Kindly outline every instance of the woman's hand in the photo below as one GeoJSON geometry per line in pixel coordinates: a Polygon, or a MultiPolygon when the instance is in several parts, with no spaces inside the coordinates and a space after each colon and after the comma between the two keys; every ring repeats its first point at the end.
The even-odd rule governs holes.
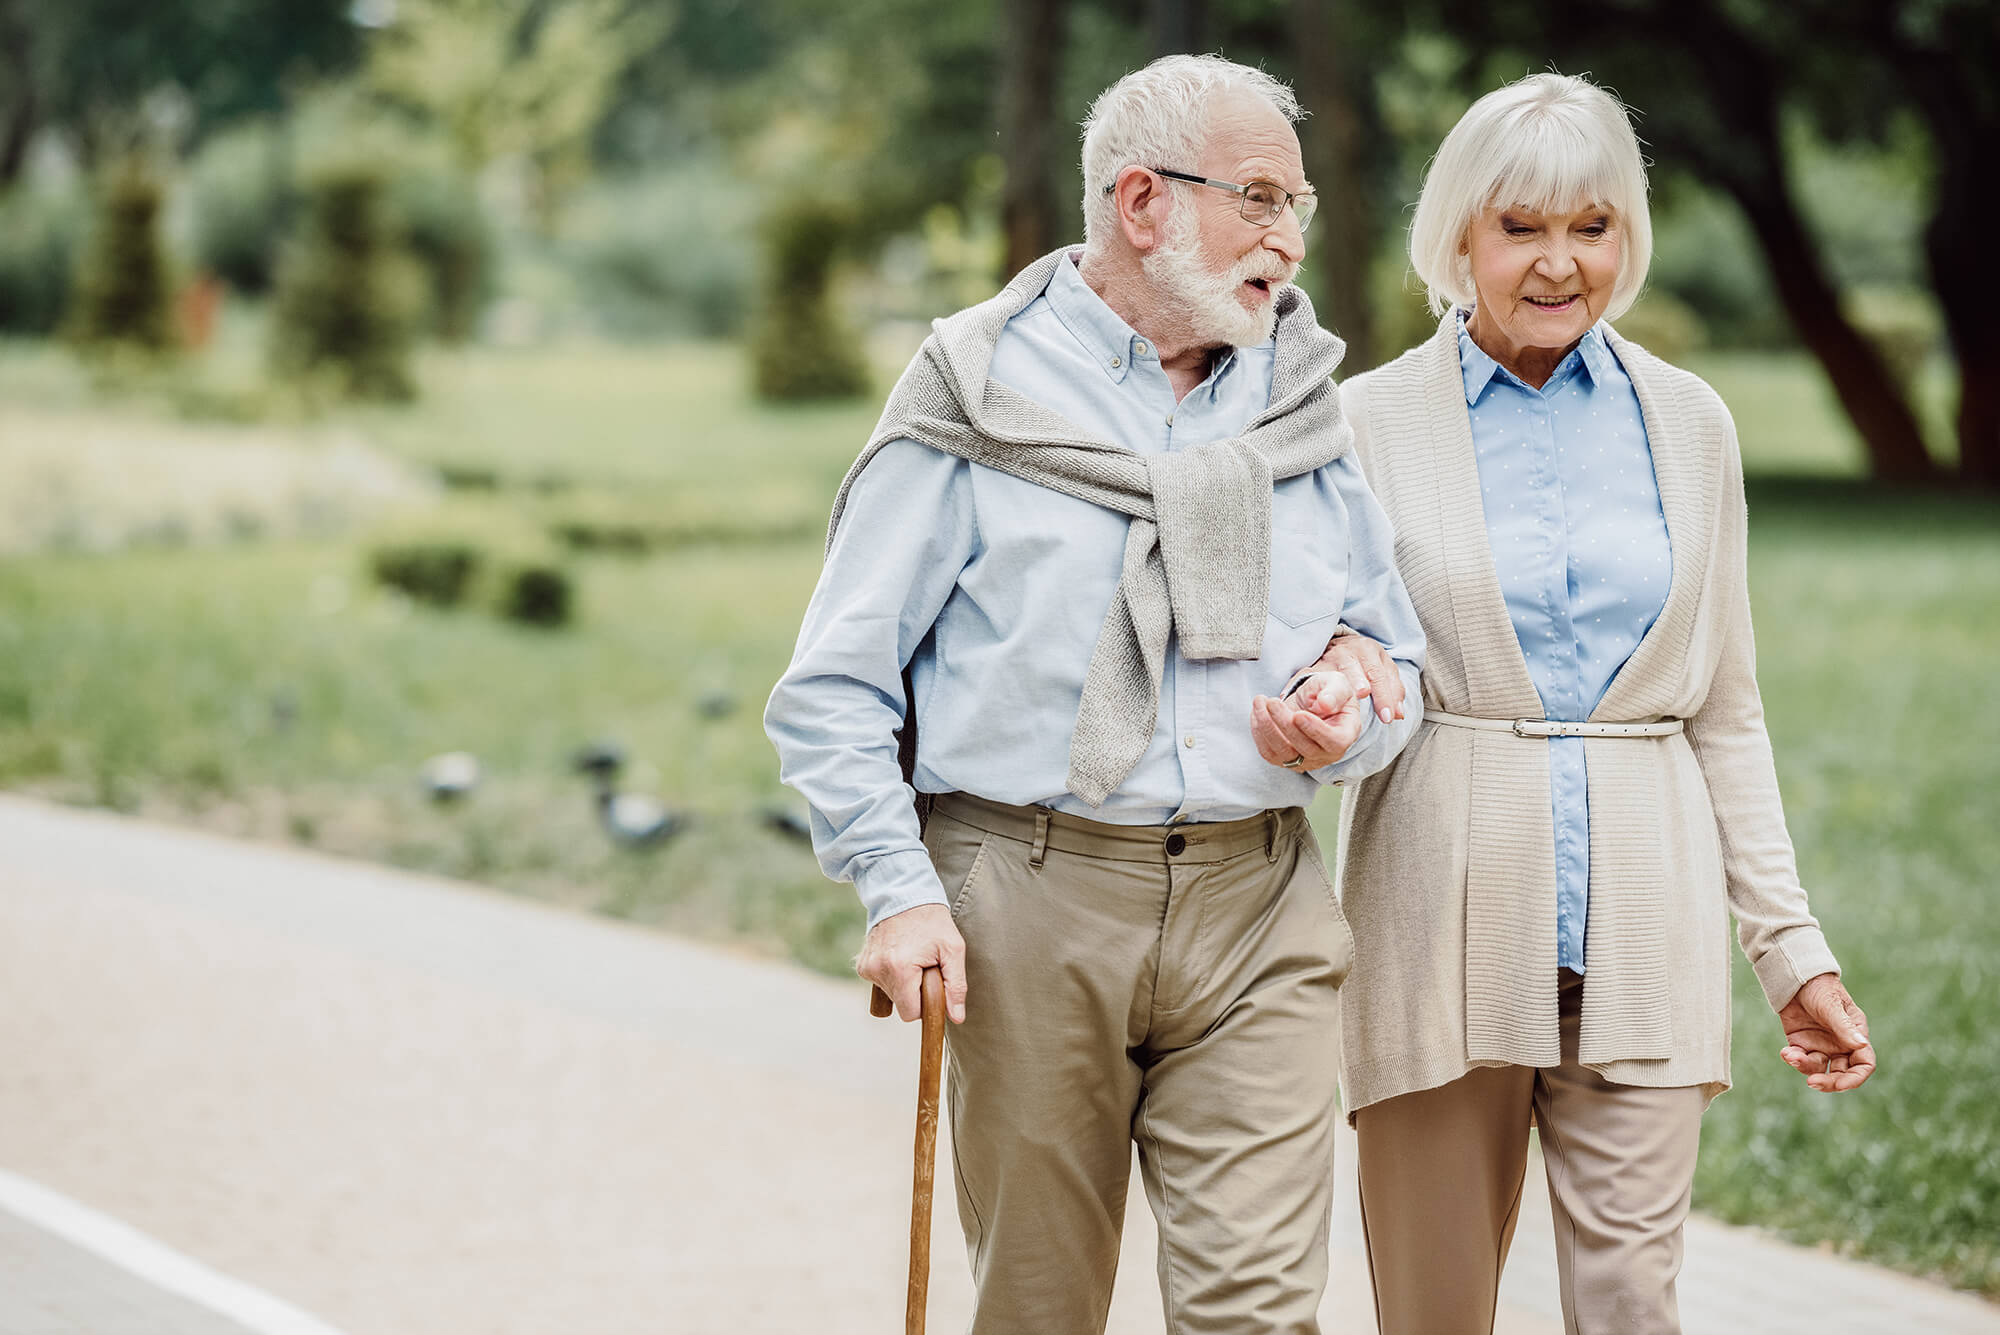
{"type": "Polygon", "coordinates": [[[1876,1057],[1868,1036],[1866,1016],[1847,993],[1837,974],[1825,973],[1808,980],[1778,1014],[1788,1040],[1780,1055],[1785,1062],[1806,1076],[1809,1087],[1822,1092],[1843,1092],[1861,1086],[1875,1070],[1876,1057]]]}
{"type": "Polygon", "coordinates": [[[1382,645],[1365,635],[1350,632],[1335,636],[1309,671],[1341,673],[1347,678],[1356,696],[1370,698],[1380,720],[1386,723],[1405,716],[1403,680],[1395,662],[1382,645]]]}

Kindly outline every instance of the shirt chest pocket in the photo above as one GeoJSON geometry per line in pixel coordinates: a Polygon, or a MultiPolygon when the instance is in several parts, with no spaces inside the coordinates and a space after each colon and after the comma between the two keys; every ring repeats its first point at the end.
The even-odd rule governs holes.
{"type": "Polygon", "coordinates": [[[1337,617],[1345,603],[1348,549],[1344,519],[1337,505],[1278,505],[1274,505],[1271,563],[1270,614],[1292,629],[1337,617]]]}

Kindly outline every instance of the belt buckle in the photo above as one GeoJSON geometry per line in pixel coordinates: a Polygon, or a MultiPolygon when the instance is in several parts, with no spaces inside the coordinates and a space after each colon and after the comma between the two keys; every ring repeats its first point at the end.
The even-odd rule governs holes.
{"type": "Polygon", "coordinates": [[[1546,739],[1564,735],[1559,724],[1546,720],[1521,718],[1513,721],[1512,730],[1517,737],[1527,739],[1546,739]]]}

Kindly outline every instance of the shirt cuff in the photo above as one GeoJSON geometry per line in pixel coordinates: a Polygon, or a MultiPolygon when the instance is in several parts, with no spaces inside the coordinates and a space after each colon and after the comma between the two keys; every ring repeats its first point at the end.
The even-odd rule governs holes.
{"type": "Polygon", "coordinates": [[[1807,923],[1777,933],[1770,947],[1752,966],[1773,1010],[1777,1011],[1792,1000],[1803,985],[1812,978],[1827,973],[1839,974],[1839,967],[1819,927],[1807,923]]]}
{"type": "Polygon", "coordinates": [[[883,854],[856,869],[855,885],[868,916],[867,926],[870,930],[883,919],[925,904],[949,905],[929,855],[922,848],[883,854]]]}

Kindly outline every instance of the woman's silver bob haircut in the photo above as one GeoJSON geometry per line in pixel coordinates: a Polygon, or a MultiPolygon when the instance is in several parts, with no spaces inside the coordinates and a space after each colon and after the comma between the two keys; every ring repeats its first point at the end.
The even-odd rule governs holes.
{"type": "MultiPolygon", "coordinates": [[[[1083,123],[1082,176],[1086,248],[1094,248],[1115,234],[1118,224],[1117,204],[1105,190],[1127,166],[1198,172],[1207,140],[1209,105],[1220,94],[1241,90],[1265,99],[1290,122],[1298,122],[1304,114],[1290,87],[1267,73],[1212,55],[1169,55],[1123,77],[1098,96],[1083,123]]],[[[1171,182],[1179,193],[1193,187],[1171,182]]]]}
{"type": "Polygon", "coordinates": [[[1496,90],[1479,99],[1450,131],[1430,165],[1410,229],[1410,254],[1414,270],[1427,286],[1432,313],[1441,315],[1454,306],[1473,307],[1477,296],[1464,246],[1470,225],[1487,208],[1516,206],[1542,212],[1567,212],[1581,206],[1600,205],[1614,211],[1621,235],[1619,270],[1605,318],[1616,319],[1630,309],[1645,284],[1653,251],[1645,163],[1625,105],[1584,78],[1542,72],[1496,90]]]}

